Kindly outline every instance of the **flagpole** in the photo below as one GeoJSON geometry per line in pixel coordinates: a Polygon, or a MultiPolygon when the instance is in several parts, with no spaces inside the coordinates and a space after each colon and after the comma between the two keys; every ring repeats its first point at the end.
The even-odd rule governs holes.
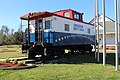
{"type": "Polygon", "coordinates": [[[117,19],[117,0],[114,0],[115,12],[115,42],[116,54],[115,58],[116,64],[115,63],[116,68],[115,71],[118,71],[118,32],[117,19]]]}
{"type": "Polygon", "coordinates": [[[118,18],[118,58],[120,58],[120,7],[119,0],[117,0],[117,12],[118,16],[117,14],[118,18]]]}
{"type": "Polygon", "coordinates": [[[105,0],[102,0],[102,8],[103,20],[103,65],[107,64],[106,63],[106,32],[105,19],[105,0]]]}
{"type": "Polygon", "coordinates": [[[96,51],[96,0],[94,0],[94,26],[95,38],[95,47],[94,45],[95,51],[95,60],[97,58],[96,51]]]}
{"type": "Polygon", "coordinates": [[[98,8],[99,4],[98,6],[98,0],[96,0],[96,11],[97,23],[97,45],[98,43],[97,48],[97,60],[99,63],[99,6],[98,8]]]}

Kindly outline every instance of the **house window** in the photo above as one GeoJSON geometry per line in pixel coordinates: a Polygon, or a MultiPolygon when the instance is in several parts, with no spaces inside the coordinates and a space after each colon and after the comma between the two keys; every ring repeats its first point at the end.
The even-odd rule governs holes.
{"type": "Polygon", "coordinates": [[[80,20],[80,15],[76,13],[74,13],[74,19],[80,20]]]}
{"type": "Polygon", "coordinates": [[[64,15],[64,17],[70,17],[70,13],[69,12],[65,12],[64,15]]]}
{"type": "Polygon", "coordinates": [[[65,31],[69,31],[69,24],[65,24],[65,31]]]}
{"type": "Polygon", "coordinates": [[[87,31],[88,34],[90,34],[90,28],[88,28],[87,31]]]}
{"type": "Polygon", "coordinates": [[[45,21],[45,29],[50,29],[50,20],[46,20],[48,21],[45,21]]]}

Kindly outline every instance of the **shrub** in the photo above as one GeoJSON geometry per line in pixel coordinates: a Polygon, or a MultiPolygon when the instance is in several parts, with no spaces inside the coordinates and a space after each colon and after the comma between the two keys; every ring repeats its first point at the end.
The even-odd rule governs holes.
{"type": "Polygon", "coordinates": [[[103,45],[100,45],[100,49],[104,48],[103,47],[103,45]]]}
{"type": "Polygon", "coordinates": [[[18,63],[17,59],[13,59],[15,60],[11,63],[16,64],[18,63]]]}
{"type": "Polygon", "coordinates": [[[7,63],[11,62],[10,61],[8,57],[5,61],[7,63]]]}
{"type": "Polygon", "coordinates": [[[19,61],[18,64],[20,66],[25,66],[25,62],[23,61],[19,61]]]}

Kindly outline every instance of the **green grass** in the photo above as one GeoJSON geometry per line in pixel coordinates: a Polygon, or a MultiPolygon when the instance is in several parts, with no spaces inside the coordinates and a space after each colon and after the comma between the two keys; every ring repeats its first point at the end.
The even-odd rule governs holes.
{"type": "Polygon", "coordinates": [[[0,54],[0,59],[9,58],[10,58],[23,57],[27,56],[27,54],[23,54],[18,52],[3,52],[1,53],[0,54]]]}
{"type": "MultiPolygon", "coordinates": [[[[71,56],[65,56],[65,58],[60,59],[58,63],[54,64],[43,64],[36,68],[29,69],[17,70],[0,70],[0,80],[120,80],[120,71],[116,72],[115,71],[115,54],[110,52],[108,52],[106,59],[106,66],[103,66],[102,63],[102,53],[100,53],[100,62],[96,62],[98,61],[94,58],[94,54],[84,54],[86,55],[80,54],[82,55],[75,54],[71,56]]],[[[27,56],[24,54],[22,54],[18,52],[0,52],[0,58],[7,58],[14,57],[27,56]]],[[[13,47],[10,47],[9,50],[17,50],[20,48],[17,46],[13,47]]],[[[7,46],[4,46],[0,47],[1,51],[3,49],[9,49],[5,47],[7,46]]],[[[119,67],[120,69],[120,66],[119,67]]]]}
{"type": "Polygon", "coordinates": [[[101,64],[82,64],[78,65],[74,64],[50,64],[48,65],[43,65],[39,67],[31,69],[21,70],[9,70],[11,71],[3,70],[5,71],[1,70],[0,71],[0,80],[119,80],[120,78],[120,72],[116,72],[114,71],[114,67],[109,65],[110,66],[103,67],[103,65],[101,64]]]}
{"type": "Polygon", "coordinates": [[[14,51],[12,50],[16,51],[20,49],[21,47],[18,45],[8,45],[4,46],[0,46],[0,52],[4,51],[2,52],[9,50],[10,51],[14,51]]]}
{"type": "Polygon", "coordinates": [[[9,58],[22,57],[27,56],[27,54],[23,54],[19,52],[21,50],[19,45],[10,45],[8,46],[0,46],[0,59],[9,58]]]}
{"type": "MultiPolygon", "coordinates": [[[[120,72],[115,72],[114,60],[115,54],[113,53],[109,54],[107,54],[107,59],[106,64],[107,62],[106,66],[103,66],[102,63],[102,54],[100,54],[100,62],[98,63],[94,58],[94,54],[80,55],[66,56],[66,58],[61,59],[58,63],[54,64],[43,64],[36,68],[20,70],[0,70],[0,80],[120,80],[120,72]]],[[[120,66],[119,67],[120,69],[120,66]]]]}

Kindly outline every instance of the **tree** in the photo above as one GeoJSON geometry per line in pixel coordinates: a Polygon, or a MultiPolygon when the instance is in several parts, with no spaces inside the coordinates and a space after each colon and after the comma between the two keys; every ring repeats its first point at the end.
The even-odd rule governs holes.
{"type": "Polygon", "coordinates": [[[13,35],[14,31],[14,29],[11,29],[11,35],[13,35]]]}
{"type": "Polygon", "coordinates": [[[0,45],[4,44],[3,43],[3,36],[4,35],[0,34],[0,45]]]}
{"type": "Polygon", "coordinates": [[[22,33],[20,32],[15,32],[14,34],[14,29],[11,29],[11,30],[7,27],[9,26],[2,25],[1,29],[0,30],[0,45],[7,45],[16,44],[20,44],[21,43],[21,39],[22,37],[21,38],[22,33]]]}
{"type": "Polygon", "coordinates": [[[1,30],[1,34],[3,34],[8,35],[9,29],[7,26],[3,25],[2,24],[1,30]]]}
{"type": "Polygon", "coordinates": [[[6,44],[7,38],[7,36],[5,35],[1,35],[1,41],[2,45],[6,45],[7,43],[6,44]]]}
{"type": "Polygon", "coordinates": [[[15,32],[13,36],[14,42],[14,44],[21,44],[21,38],[22,40],[21,34],[22,36],[21,32],[15,32]]]}

